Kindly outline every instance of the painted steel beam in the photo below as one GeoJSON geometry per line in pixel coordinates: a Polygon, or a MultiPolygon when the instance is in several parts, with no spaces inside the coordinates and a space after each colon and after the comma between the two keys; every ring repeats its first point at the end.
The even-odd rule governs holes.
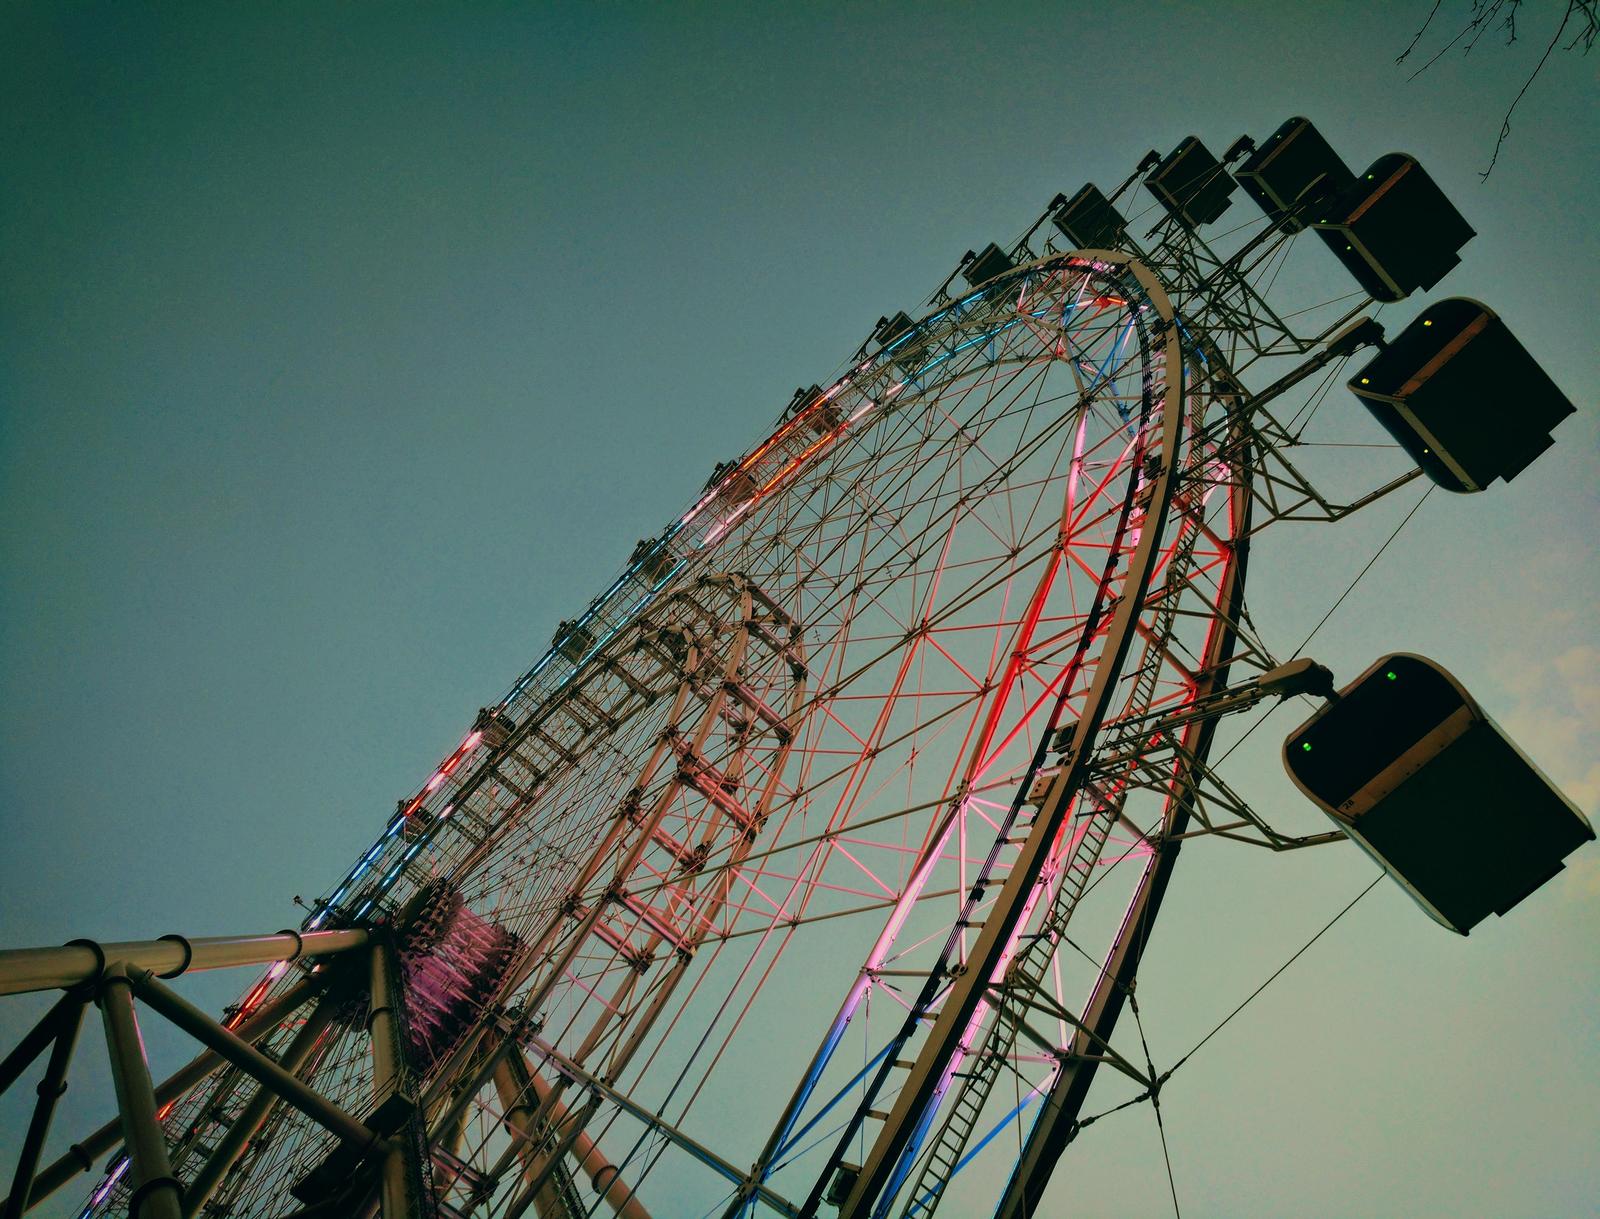
{"type": "MultiPolygon", "coordinates": [[[[1042,1196],[1060,1156],[1076,1134],[1080,1116],[1100,1061],[1085,1052],[1094,1044],[1107,1044],[1131,988],[1180,850],[1192,800],[1192,787],[1200,782],[1196,766],[1175,776],[1166,806],[1161,846],[1150,858],[1088,1003],[1068,1055],[1045,1097],[996,1210],[996,1219],[1024,1219],[1038,1214],[1042,1196]]],[[[1249,497],[1241,497],[1240,520],[1233,522],[1236,539],[1234,562],[1230,565],[1229,584],[1222,595],[1227,611],[1208,643],[1201,667],[1207,678],[1195,694],[1197,701],[1226,686],[1230,656],[1243,603],[1250,519],[1249,497]]],[[[1210,718],[1193,722],[1183,741],[1187,757],[1203,765],[1220,719],[1210,718]]]]}
{"type": "MultiPolygon", "coordinates": [[[[530,1134],[527,1125],[535,1111],[525,1104],[525,1093],[531,1091],[533,1099],[548,1109],[548,1121],[559,1128],[568,1120],[568,1109],[558,1100],[552,1100],[552,1086],[529,1068],[520,1051],[515,1051],[501,1062],[507,1086],[502,1095],[506,1124],[515,1138],[528,1141],[530,1134]],[[514,1104],[504,1104],[507,1094],[512,1098],[514,1104]],[[523,1104],[515,1102],[518,1097],[524,1098],[523,1104]]],[[[620,1173],[586,1132],[580,1130],[572,1144],[572,1154],[591,1181],[596,1192],[621,1219],[650,1219],[649,1213],[620,1178],[620,1173]]],[[[500,1084],[501,1072],[496,1071],[496,1082],[500,1084]]]]}
{"type": "MultiPolygon", "coordinates": [[[[373,1100],[376,1109],[409,1119],[415,1108],[404,1042],[401,1034],[403,993],[396,983],[398,964],[388,939],[380,939],[372,945],[369,956],[370,977],[367,1027],[371,1036],[373,1100]]],[[[417,1215],[431,1213],[431,1208],[421,1196],[424,1179],[416,1141],[403,1135],[393,1140],[383,1158],[379,1178],[379,1194],[382,1219],[412,1219],[417,1215]]]]}
{"type": "MultiPolygon", "coordinates": [[[[261,1084],[255,1095],[250,1099],[190,1182],[183,1199],[184,1219],[193,1219],[213,1196],[228,1173],[269,1118],[281,1099],[273,1089],[261,1084]]],[[[278,1065],[289,1074],[297,1073],[312,1053],[332,1020],[335,1004],[324,998],[316,1007],[278,1058],[278,1065]]]]}
{"type": "Polygon", "coordinates": [[[134,971],[129,974],[134,992],[151,1008],[278,1094],[282,1099],[338,1137],[343,1142],[359,1150],[379,1149],[380,1135],[300,1081],[282,1067],[158,981],[150,971],[134,971]]]}
{"type": "Polygon", "coordinates": [[[13,1180],[12,1191],[3,1211],[4,1219],[19,1219],[25,1209],[37,1163],[47,1137],[57,1101],[66,1090],[65,1076],[77,1038],[87,1000],[76,996],[69,1007],[52,1009],[55,1038],[43,1077],[36,1089],[38,1098],[25,1138],[13,1180]]]}
{"type": "Polygon", "coordinates": [[[99,998],[125,1142],[130,1156],[132,1194],[129,1211],[137,1219],[181,1219],[181,1185],[173,1173],[157,1111],[152,1084],[132,1000],[132,983],[125,971],[115,968],[106,975],[99,998]]]}
{"type": "MultiPolygon", "coordinates": [[[[107,1122],[81,1141],[71,1145],[68,1151],[36,1176],[24,1212],[39,1204],[74,1177],[93,1170],[97,1161],[116,1146],[123,1130],[119,1116],[107,1122]]],[[[308,978],[265,1004],[233,1030],[241,1039],[253,1043],[301,1005],[321,984],[321,980],[308,978]]],[[[154,1089],[157,1106],[164,1105],[185,1093],[221,1065],[221,1056],[208,1048],[154,1089]]]]}
{"type": "MultiPolygon", "coordinates": [[[[651,1130],[663,1136],[735,1185],[742,1185],[747,1177],[745,1173],[663,1118],[583,1068],[541,1038],[527,1038],[529,1047],[541,1058],[551,1063],[559,1072],[592,1089],[595,1095],[612,1103],[651,1130]]],[[[799,1208],[765,1185],[758,1185],[755,1191],[762,1201],[781,1214],[795,1219],[800,1213],[799,1208]]]]}
{"type": "Polygon", "coordinates": [[[49,1009],[19,1042],[0,1064],[0,1093],[4,1093],[18,1077],[57,1037],[60,1020],[73,1008],[82,1005],[81,996],[64,995],[49,1009]]]}
{"type": "Polygon", "coordinates": [[[173,977],[187,971],[286,961],[350,950],[367,942],[366,930],[347,930],[303,933],[289,930],[261,936],[188,938],[176,935],[145,941],[100,944],[90,940],[77,940],[58,947],[0,951],[0,995],[66,987],[100,978],[111,964],[124,963],[131,969],[150,970],[162,978],[173,977]]]}

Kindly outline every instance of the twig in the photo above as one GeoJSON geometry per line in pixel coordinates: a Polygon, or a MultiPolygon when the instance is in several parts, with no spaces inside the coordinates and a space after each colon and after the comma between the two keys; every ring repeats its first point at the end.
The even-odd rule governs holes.
{"type": "MultiPolygon", "coordinates": [[[[1591,51],[1600,32],[1600,0],[1568,0],[1561,20],[1545,50],[1506,110],[1487,167],[1479,173],[1480,179],[1487,179],[1497,163],[1499,154],[1511,132],[1512,115],[1556,49],[1591,51]],[[1580,20],[1579,28],[1563,47],[1562,40],[1576,15],[1580,20]]],[[[1406,78],[1411,81],[1431,67],[1466,38],[1463,55],[1469,54],[1491,28],[1503,29],[1506,35],[1505,44],[1510,45],[1518,41],[1517,18],[1524,0],[1472,0],[1470,17],[1451,39],[1406,78]]],[[[1444,0],[1435,0],[1427,16],[1395,63],[1399,64],[1407,61],[1433,23],[1444,0]]]]}
{"type": "MultiPolygon", "coordinates": [[[[1574,13],[1583,7],[1583,0],[1569,0],[1567,10],[1538,63],[1523,84],[1504,116],[1501,129],[1495,143],[1489,164],[1478,176],[1485,181],[1496,164],[1501,147],[1511,131],[1510,119],[1517,106],[1552,54],[1574,13]]],[[[1591,47],[1594,39],[1595,18],[1593,10],[1593,0],[1589,0],[1586,12],[1589,28],[1585,52],[1591,47]]]]}
{"type": "Polygon", "coordinates": [[[1442,4],[1442,0],[1434,0],[1434,4],[1422,26],[1417,30],[1412,39],[1405,49],[1395,60],[1396,65],[1404,62],[1415,48],[1434,18],[1442,4]]]}

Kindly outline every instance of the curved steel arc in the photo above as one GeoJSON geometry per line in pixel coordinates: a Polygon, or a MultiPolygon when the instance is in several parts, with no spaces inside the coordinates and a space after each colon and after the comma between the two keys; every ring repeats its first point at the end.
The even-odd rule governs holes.
{"type": "MultiPolygon", "coordinates": [[[[1161,835],[1148,860],[1081,1017],[1080,1026],[1045,1097],[996,1210],[996,1219],[1027,1219],[1040,1213],[1041,1199],[1057,1161],[1077,1130],[1077,1123],[1101,1059],[1093,1050],[1108,1043],[1131,990],[1140,960],[1178,858],[1197,780],[1195,770],[1207,757],[1220,719],[1207,718],[1189,722],[1183,729],[1174,773],[1163,810],[1161,835]]],[[[1233,519],[1229,521],[1233,553],[1220,593],[1224,612],[1211,623],[1195,689],[1196,700],[1226,686],[1239,617],[1243,607],[1250,528],[1249,460],[1248,455],[1235,466],[1235,476],[1247,485],[1232,497],[1233,519]]]]}
{"type": "MultiPolygon", "coordinates": [[[[1069,843],[1046,868],[1046,883],[1035,890],[1035,908],[1044,910],[1042,920],[1026,912],[1020,923],[1034,929],[1018,942],[987,997],[981,1001],[935,1096],[941,1124],[921,1158],[921,1168],[906,1198],[903,1217],[933,1215],[951,1179],[1026,1106],[1021,1102],[969,1152],[965,1151],[994,1085],[1023,1032],[1053,1061],[1067,1048],[1032,1031],[1023,1017],[1030,1008],[1056,1009],[1056,1018],[1079,1028],[1082,1023],[1040,989],[1072,917],[1091,887],[1114,825],[1121,822],[1145,842],[1149,838],[1129,818],[1125,807],[1134,775],[1144,763],[1146,750],[1107,742],[1075,810],[1069,843]],[[953,1100],[944,1093],[955,1081],[962,1065],[953,1100]]],[[[1151,706],[1164,668],[1179,674],[1186,704],[1195,698],[1196,673],[1174,657],[1170,646],[1179,598],[1196,577],[1195,546],[1203,535],[1204,489],[1213,467],[1203,442],[1204,405],[1191,403],[1192,426],[1187,433],[1180,486],[1172,494],[1178,522],[1157,568],[1162,587],[1145,599],[1152,621],[1135,624],[1144,641],[1141,658],[1127,672],[1127,708],[1137,712],[1151,706]]],[[[1092,1049],[1142,1081],[1141,1077],[1106,1041],[1095,1040],[1092,1049]]],[[[1030,1089],[1030,1099],[1046,1089],[1048,1077],[1030,1089]]],[[[1237,506],[1229,495],[1229,535],[1237,506]]]]}
{"type": "MultiPolygon", "coordinates": [[[[905,977],[947,941],[904,1040],[923,1100],[882,1162],[880,1185],[905,1168],[993,981],[1047,889],[1058,854],[1074,845],[1073,792],[1058,782],[1044,813],[1023,833],[1022,796],[1069,698],[1081,758],[1116,696],[1147,591],[1162,567],[1176,455],[1184,433],[1181,337],[1157,280],[1121,254],[1057,254],[1011,273],[925,320],[918,342],[860,364],[721,478],[683,521],[685,558],[651,584],[645,626],[709,570],[751,572],[740,613],[715,612],[735,629],[692,665],[696,676],[630,659],[631,624],[598,631],[554,702],[506,709],[503,725],[470,736],[411,815],[399,868],[373,862],[393,904],[432,873],[524,945],[467,1030],[419,1081],[449,1194],[467,1207],[528,1207],[551,1157],[526,1158],[485,1098],[515,1037],[538,1032],[662,1119],[681,1124],[798,925],[846,914],[887,921],[839,1014],[844,1024],[880,969],[905,977]],[[880,854],[858,861],[847,833],[871,823],[890,781],[904,777],[916,838],[866,844],[880,854]],[[796,866],[747,868],[748,857],[816,841],[796,866]],[[737,695],[740,662],[756,664],[765,702],[737,695]],[[912,910],[933,888],[954,900],[956,918],[912,910]],[[763,957],[741,947],[712,972],[729,940],[759,932],[763,957]],[[720,1038],[679,1025],[714,1007],[720,1038]],[[993,830],[996,845],[969,858],[965,835],[993,830]],[[837,909],[852,896],[883,893],[892,903],[837,909]],[[813,672],[777,676],[809,647],[813,672]],[[786,646],[765,637],[773,620],[793,628],[786,646]],[[774,595],[794,620],[751,603],[774,595]],[[913,659],[939,667],[926,687],[913,659]],[[630,710],[625,734],[608,698],[630,710]],[[527,741],[539,766],[512,757],[527,741]],[[949,867],[955,889],[928,883],[949,867]]],[[[519,1102],[567,1140],[594,1117],[596,1145],[632,1137],[614,1099],[599,1109],[551,1068],[519,1102]]],[[[224,1201],[254,1208],[316,1158],[315,1143],[287,1119],[224,1201]]],[[[360,1036],[342,1034],[314,1068],[333,1096],[365,1094],[369,1069],[360,1036]]],[[[745,1196],[768,1196],[761,1177],[797,1125],[819,1076],[809,1071],[745,1196]]],[[[637,1190],[658,1154],[649,1149],[612,1157],[637,1190]]],[[[382,895],[366,886],[352,891],[346,908],[382,895]]]]}
{"type": "MultiPolygon", "coordinates": [[[[838,1044],[895,946],[912,908],[918,903],[946,851],[951,836],[961,819],[966,795],[982,789],[981,775],[989,762],[1008,696],[1020,672],[1024,669],[1066,549],[1087,508],[1105,487],[1103,481],[1080,500],[1080,479],[1088,421],[1087,414],[1080,411],[1062,513],[1057,527],[1060,543],[1052,551],[1012,639],[1008,665],[987,705],[967,761],[938,821],[933,825],[883,928],[867,954],[865,961],[738,1196],[729,1204],[723,1219],[747,1213],[755,1206],[756,1193],[771,1171],[773,1162],[793,1145],[791,1136],[838,1044]]],[[[1096,588],[1096,604],[1086,617],[1093,621],[1103,614],[1111,586],[1104,581],[1096,588]]],[[[892,1040],[852,1082],[857,1082],[896,1048],[892,1040]]],[[[1071,687],[1071,674],[1061,688],[1071,687]]]]}
{"type": "MultiPolygon", "coordinates": [[[[724,1213],[730,1218],[754,1205],[755,1190],[764,1181],[773,1159],[786,1148],[789,1135],[815,1088],[819,1076],[895,944],[906,919],[923,892],[946,849],[951,834],[962,814],[965,797],[977,784],[1012,685],[1024,661],[1059,567],[1060,555],[1057,551],[1050,559],[1018,627],[1011,658],[996,696],[989,701],[982,729],[977,734],[955,796],[949,800],[913,867],[911,878],[902,891],[828,1031],[747,1182],[748,1194],[741,1194],[724,1213]]],[[[1063,521],[1071,514],[1071,492],[1063,521]]],[[[888,1056],[888,1046],[875,1062],[888,1056]]]]}
{"type": "MultiPolygon", "coordinates": [[[[1160,458],[1148,485],[1149,507],[1122,585],[1124,593],[1115,603],[1100,656],[1073,740],[1073,763],[1058,776],[962,969],[936,968],[928,978],[899,1036],[907,1042],[944,992],[932,1026],[840,1212],[841,1219],[864,1219],[886,1205],[907,1166],[901,1163],[931,1117],[931,1105],[992,978],[1002,967],[1082,783],[1096,733],[1108,712],[1160,550],[1183,430],[1183,356],[1171,304],[1157,278],[1134,260],[1110,251],[1087,251],[1018,270],[1018,276],[1052,262],[1127,275],[1154,312],[1165,372],[1157,441],[1148,455],[1160,458]]],[[[801,1211],[815,1216],[832,1173],[895,1065],[886,1059],[801,1211]]],[[[1131,479],[1118,528],[1119,540],[1126,529],[1136,487],[1131,479]]],[[[1079,647],[1081,656],[1095,633],[1086,625],[1079,647]]],[[[1032,770],[1042,762],[1048,734],[1041,739],[1032,770]]],[[[1004,826],[1008,831],[1020,801],[1020,793],[1004,826]]],[[[982,898],[981,881],[967,905],[982,898]]],[[[1117,559],[1115,548],[1108,558],[1108,569],[1117,559]]]]}

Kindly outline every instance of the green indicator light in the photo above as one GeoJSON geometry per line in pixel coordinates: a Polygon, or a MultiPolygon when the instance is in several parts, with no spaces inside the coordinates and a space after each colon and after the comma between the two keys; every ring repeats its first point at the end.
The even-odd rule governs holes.
{"type": "Polygon", "coordinates": [[[1302,750],[1309,753],[1312,749],[1312,745],[1308,742],[1304,742],[1302,745],[1302,750]]]}
{"type": "Polygon", "coordinates": [[[1391,671],[1386,671],[1385,675],[1386,679],[1392,681],[1397,680],[1397,676],[1395,672],[1391,671]]]}

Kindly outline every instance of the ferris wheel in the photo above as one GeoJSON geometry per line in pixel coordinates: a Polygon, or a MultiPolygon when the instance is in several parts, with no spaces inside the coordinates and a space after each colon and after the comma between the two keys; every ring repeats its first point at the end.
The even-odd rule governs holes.
{"type": "MultiPolygon", "coordinates": [[[[1442,301],[1386,340],[1373,308],[1438,282],[1472,233],[1413,160],[1392,155],[1353,175],[1302,118],[1257,145],[1242,139],[1218,160],[1195,138],[1144,160],[1120,187],[1060,196],[1018,240],[969,253],[920,312],[887,316],[832,379],[797,391],[764,439],[713,471],[700,492],[474,721],[296,931],[0,953],[0,991],[63,988],[63,998],[7,1063],[6,1084],[37,1055],[58,1084],[88,1000],[102,1006],[122,1114],[42,1169],[30,1135],[8,1216],[107,1162],[83,1213],[176,1216],[819,1216],[1035,1215],[1056,1163],[1088,1120],[1097,1079],[1117,1074],[1154,1106],[1165,1078],[1118,1029],[1172,873],[1189,838],[1213,834],[1281,851],[1356,839],[1439,921],[1459,931],[1520,901],[1593,832],[1546,783],[1514,876],[1458,859],[1451,889],[1414,857],[1428,812],[1396,803],[1444,774],[1455,742],[1488,759],[1495,729],[1448,674],[1420,658],[1389,659],[1339,692],[1326,669],[1259,639],[1245,607],[1246,567],[1255,534],[1280,521],[1337,522],[1420,478],[1463,492],[1521,473],[1571,407],[1486,307],[1442,301]],[[1327,705],[1291,737],[1290,773],[1332,820],[1325,832],[1294,836],[1275,828],[1216,772],[1211,743],[1224,718],[1301,694],[1327,705]],[[1343,372],[1418,468],[1335,495],[1301,468],[1298,429],[1343,372]],[[1467,398],[1481,357],[1528,392],[1523,419],[1485,446],[1469,410],[1438,411],[1437,395],[1467,398]],[[1340,300],[1277,304],[1268,295],[1284,260],[1320,238],[1356,281],[1340,300]],[[255,963],[269,967],[219,1024],[161,982],[188,969],[255,963]],[[194,1034],[203,1052],[170,1080],[152,1082],[139,1049],[134,1002],[194,1034]],[[1207,237],[1241,183],[1261,209],[1248,225],[1207,237]],[[1437,716],[1384,753],[1371,725],[1405,733],[1406,716],[1437,716]]],[[[1488,781],[1534,786],[1510,745],[1488,781]]]]}

